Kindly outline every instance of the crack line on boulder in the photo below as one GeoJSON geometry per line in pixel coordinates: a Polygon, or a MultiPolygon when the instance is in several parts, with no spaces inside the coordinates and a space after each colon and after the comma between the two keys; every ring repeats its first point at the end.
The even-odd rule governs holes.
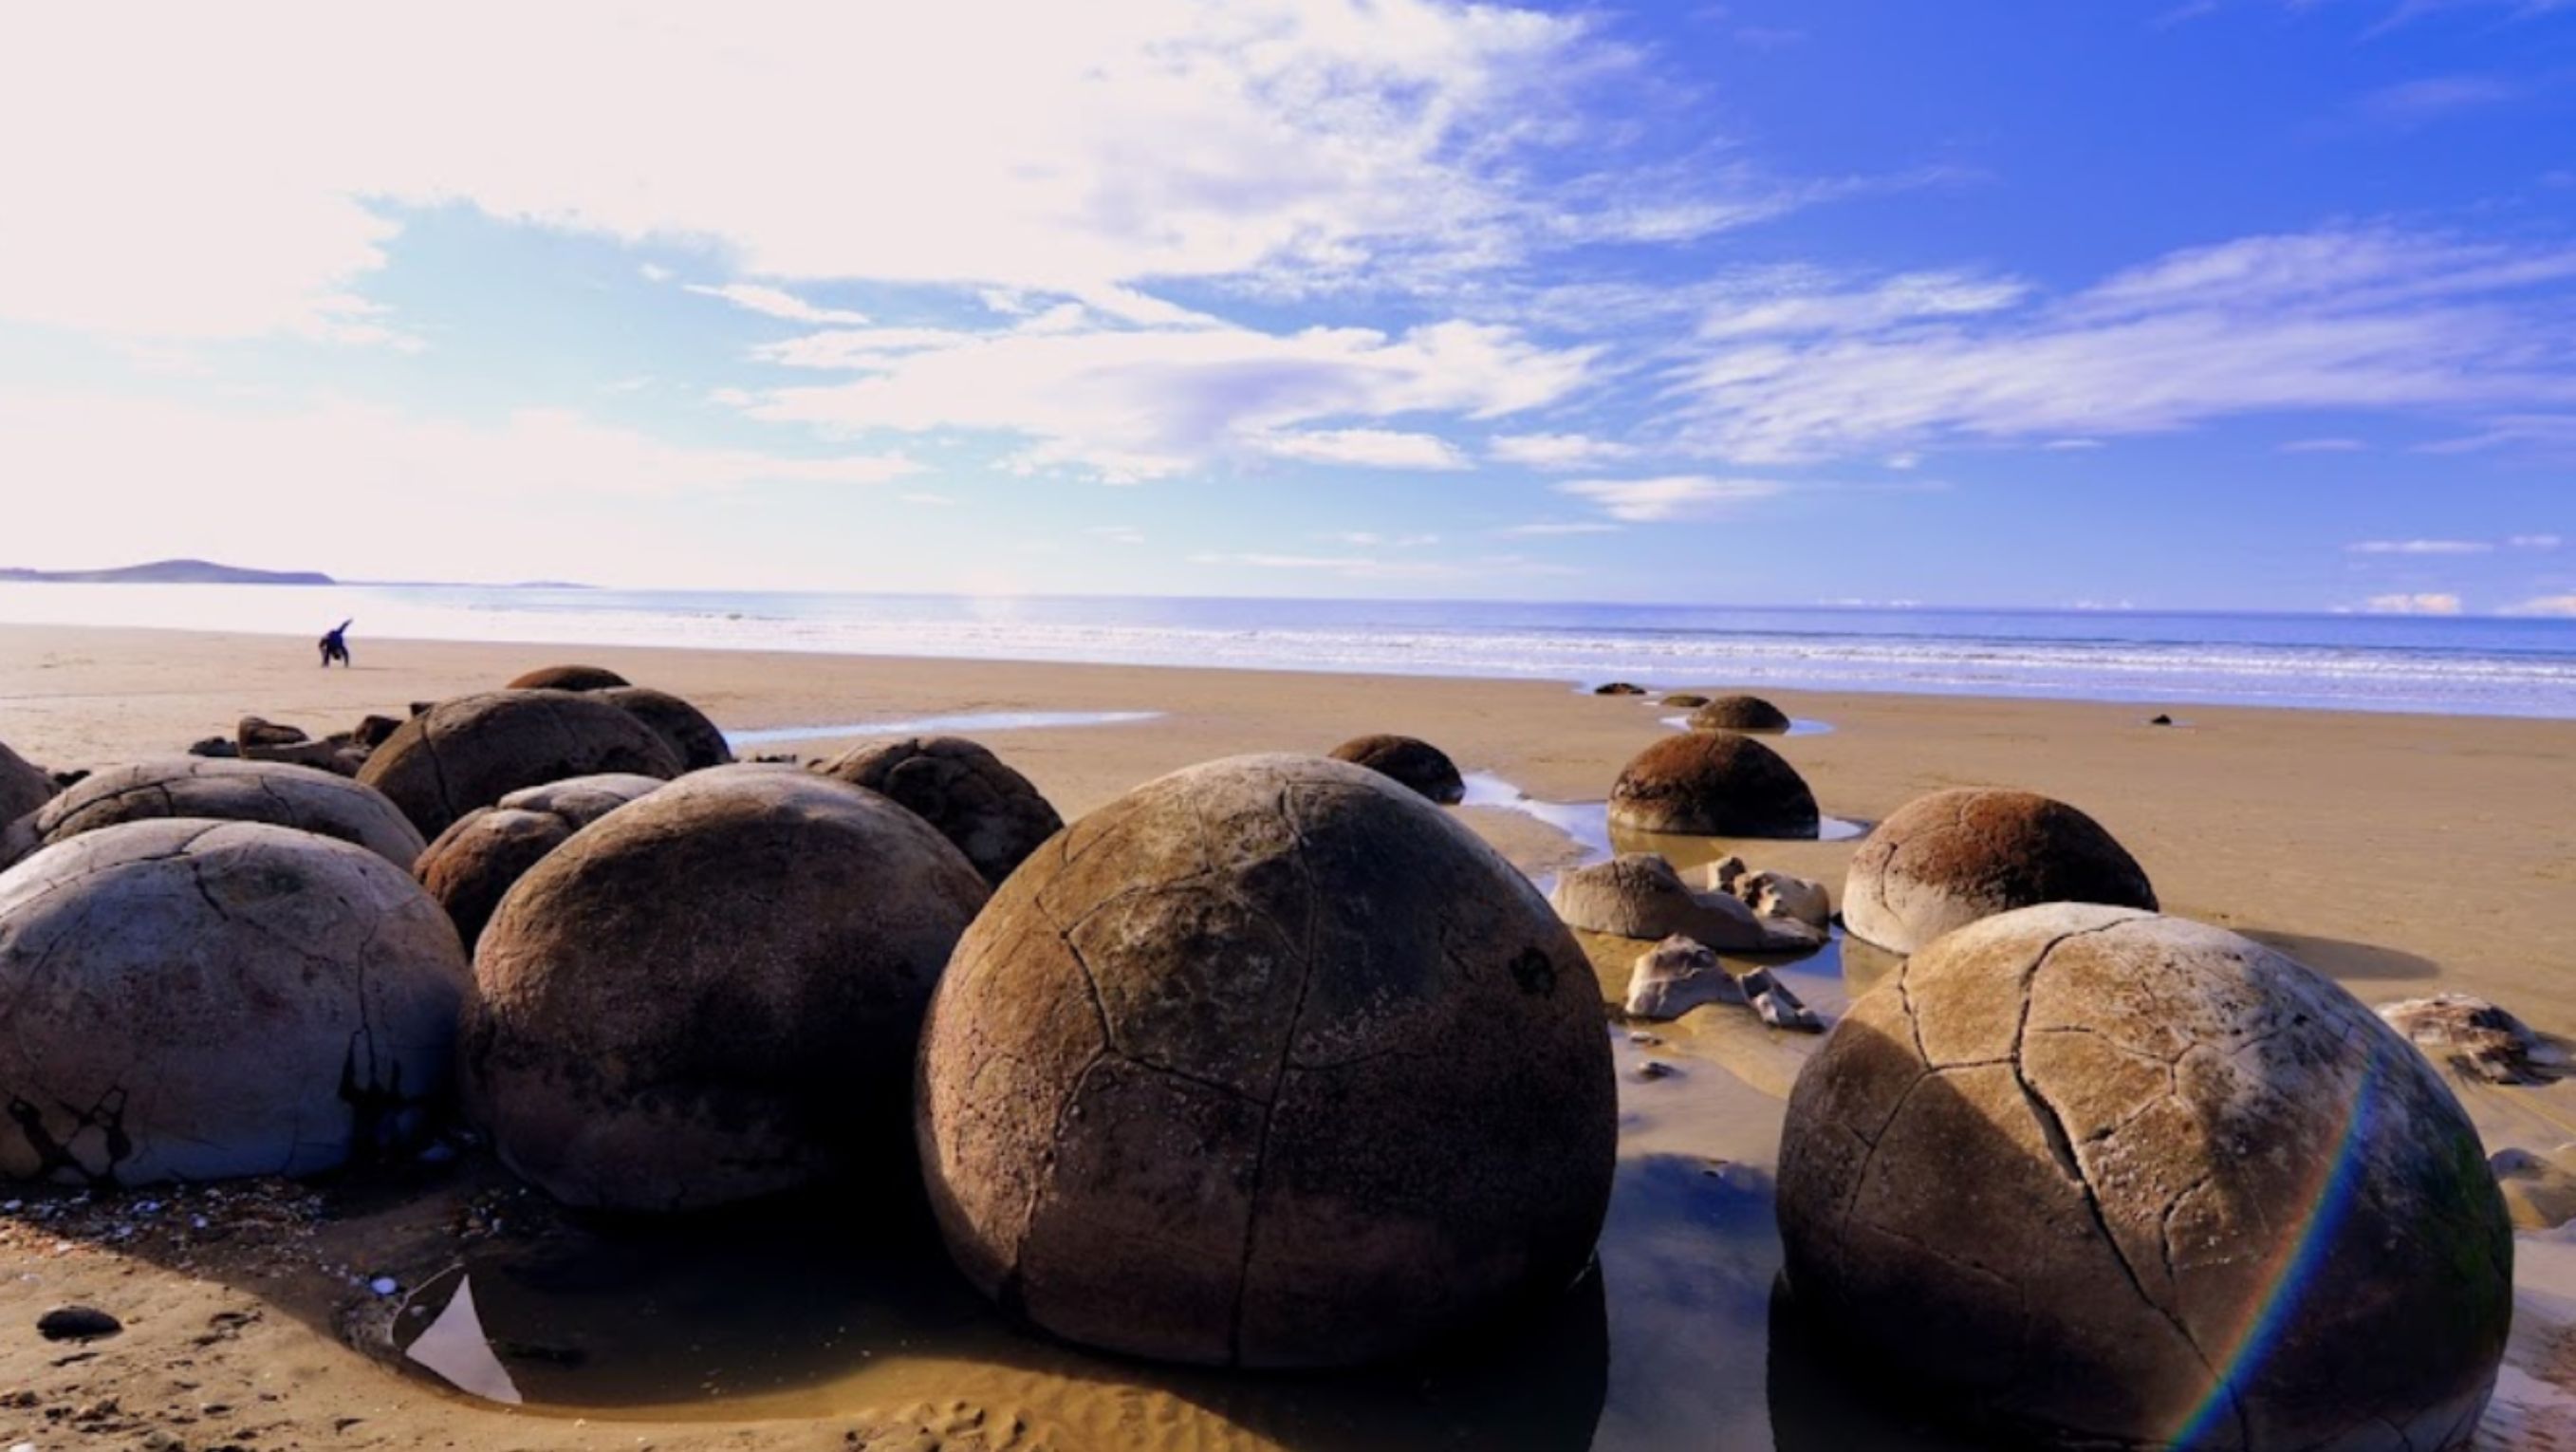
{"type": "Polygon", "coordinates": [[[1251,1262],[1254,1254],[1272,1134],[1292,1060],[1299,1025],[1316,970],[1316,935],[1322,908],[1306,855],[1310,845],[1295,807],[1296,788],[1293,784],[1283,787],[1274,805],[1296,842],[1292,860],[1306,889],[1306,931],[1298,992],[1286,1020],[1254,1158],[1232,1320],[1230,1361],[1239,1367],[1243,1360],[1243,1338],[1251,1262]]]}

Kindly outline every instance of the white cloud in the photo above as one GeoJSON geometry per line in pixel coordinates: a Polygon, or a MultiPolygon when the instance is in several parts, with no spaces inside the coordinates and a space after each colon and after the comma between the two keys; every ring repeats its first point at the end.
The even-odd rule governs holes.
{"type": "Polygon", "coordinates": [[[1137,527],[1125,525],[1088,526],[1083,532],[1088,536],[1123,545],[1140,545],[1145,543],[1145,536],[1137,527]]]}
{"type": "Polygon", "coordinates": [[[2485,411],[2524,403],[2576,402],[2576,373],[2566,335],[2532,293],[2576,281],[2576,250],[2522,249],[2374,229],[2256,237],[2175,253],[2057,301],[1950,317],[1907,314],[1881,284],[1771,305],[1763,334],[1721,333],[1678,376],[1689,401],[1682,442],[1712,456],[1757,463],[1879,453],[1956,436],[2012,440],[2176,430],[2227,416],[2294,410],[2485,411]]]}
{"type": "Polygon", "coordinates": [[[1505,527],[1500,533],[1513,536],[1541,537],[1620,532],[1623,526],[1601,521],[1576,521],[1568,522],[1540,521],[1505,527]]]}
{"type": "Polygon", "coordinates": [[[733,283],[721,285],[688,284],[684,291],[722,299],[739,308],[770,317],[811,324],[865,325],[871,321],[866,315],[853,311],[822,308],[779,288],[749,283],[733,283]]]}
{"type": "Polygon", "coordinates": [[[952,496],[926,491],[901,492],[897,497],[901,502],[926,507],[953,507],[960,502],[952,496]]]}
{"type": "Polygon", "coordinates": [[[1488,442],[1488,456],[1496,462],[1540,469],[1569,469],[1591,467],[1632,457],[1636,450],[1630,445],[1580,434],[1562,433],[1499,434],[1488,442]]]}
{"type": "Polygon", "coordinates": [[[2576,593],[2531,598],[2509,608],[2505,613],[2514,615],[2558,617],[2576,617],[2576,593]]]}
{"type": "Polygon", "coordinates": [[[1420,548],[1440,543],[1441,536],[1433,533],[1387,535],[1371,531],[1346,531],[1322,536],[1335,542],[1358,548],[1420,548]]]}
{"type": "Polygon", "coordinates": [[[2334,437],[2322,437],[2284,442],[2278,448],[2278,452],[2289,454],[2324,453],[2346,453],[2363,451],[2366,446],[2360,441],[2348,438],[2334,437]]]}
{"type": "Polygon", "coordinates": [[[1014,329],[850,354],[846,365],[863,375],[848,383],[781,388],[759,395],[747,406],[755,417],[845,433],[881,429],[915,432],[952,427],[1017,433],[1031,442],[1013,461],[1025,471],[1070,466],[1112,482],[1129,483],[1175,475],[1229,455],[1275,456],[1285,448],[1348,461],[1447,468],[1447,446],[1431,436],[1364,429],[1295,433],[1308,424],[1438,413],[1490,420],[1556,401],[1586,382],[1599,350],[1542,348],[1509,328],[1454,322],[1422,326],[1397,336],[1357,328],[1313,328],[1281,336],[1229,325],[1134,328],[1083,323],[1065,329],[1014,329]]]}
{"type": "Polygon", "coordinates": [[[1517,555],[1490,555],[1467,560],[1391,559],[1368,555],[1306,555],[1264,552],[1207,552],[1190,555],[1191,563],[1291,572],[1326,573],[1354,579],[1479,579],[1499,575],[1558,576],[1582,573],[1574,568],[1517,555]]]}
{"type": "Polygon", "coordinates": [[[2544,551],[2558,549],[2563,542],[2562,537],[2556,534],[2539,533],[2510,536],[2505,543],[2511,548],[2544,551]]]}
{"type": "Polygon", "coordinates": [[[2350,543],[2345,546],[2347,552],[2361,554],[2441,555],[2463,555],[2491,552],[2495,545],[2485,541],[2446,539],[2411,539],[2407,540],[2373,540],[2350,543]]]}
{"type": "Polygon", "coordinates": [[[1308,462],[1388,469],[1443,471],[1466,469],[1470,463],[1454,445],[1434,435],[1373,429],[1343,429],[1269,434],[1254,441],[1255,448],[1278,457],[1308,462]]]}
{"type": "Polygon", "coordinates": [[[1905,274],[1853,290],[1829,290],[1822,285],[1825,275],[1812,269],[1784,268],[1749,274],[1742,284],[1749,296],[1718,305],[1701,321],[1702,337],[1723,340],[1768,336],[1867,331],[1922,319],[1977,315],[2007,309],[2027,295],[2028,287],[2016,281],[1945,272],[1905,274]]]}
{"type": "Polygon", "coordinates": [[[1711,517],[1738,505],[1779,495],[1789,487],[1780,481],[1744,478],[1720,478],[1701,475],[1677,475],[1631,480],[1582,480],[1557,485],[1558,492],[1595,502],[1613,519],[1631,522],[1657,522],[1711,517]]]}
{"type": "Polygon", "coordinates": [[[2427,592],[2385,594],[2374,596],[2365,601],[2362,608],[2368,613],[2430,615],[2455,615],[2461,613],[2462,601],[2456,594],[2427,592]]]}

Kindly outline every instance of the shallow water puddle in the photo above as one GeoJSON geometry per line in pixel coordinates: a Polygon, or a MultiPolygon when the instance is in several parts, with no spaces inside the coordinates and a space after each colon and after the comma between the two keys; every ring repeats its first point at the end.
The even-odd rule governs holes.
{"type": "Polygon", "coordinates": [[[766,728],[724,732],[728,745],[736,749],[786,742],[860,736],[892,736],[961,731],[988,731],[1125,724],[1157,719],[1164,713],[1153,711],[1032,711],[1024,712],[971,712],[838,724],[766,728]]]}
{"type": "Polygon", "coordinates": [[[1575,842],[1583,853],[1575,865],[1591,865],[1622,851],[1655,851],[1685,870],[1736,852],[1758,859],[1764,841],[1849,841],[1866,836],[1871,823],[1822,815],[1814,838],[1763,839],[1669,836],[1611,827],[1606,802],[1554,802],[1531,797],[1501,775],[1486,770],[1462,773],[1465,790],[1460,806],[1496,808],[1521,813],[1560,831],[1575,842]]]}
{"type": "MultiPolygon", "coordinates": [[[[1835,730],[1833,725],[1822,720],[1807,718],[1791,718],[1790,724],[1785,731],[1774,733],[1750,732],[1756,736],[1775,734],[1790,736],[1804,736],[1828,734],[1835,730]]],[[[1675,730],[1690,730],[1687,714],[1657,718],[1661,724],[1675,730]]]]}

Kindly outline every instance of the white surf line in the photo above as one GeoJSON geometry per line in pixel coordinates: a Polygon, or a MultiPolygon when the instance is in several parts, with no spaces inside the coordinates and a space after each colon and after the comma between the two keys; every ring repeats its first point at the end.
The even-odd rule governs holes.
{"type": "Polygon", "coordinates": [[[1156,711],[1036,712],[962,713],[825,725],[766,728],[724,732],[728,745],[736,748],[786,742],[853,736],[900,735],[953,731],[989,731],[1124,724],[1159,719],[1164,713],[1156,711]]]}

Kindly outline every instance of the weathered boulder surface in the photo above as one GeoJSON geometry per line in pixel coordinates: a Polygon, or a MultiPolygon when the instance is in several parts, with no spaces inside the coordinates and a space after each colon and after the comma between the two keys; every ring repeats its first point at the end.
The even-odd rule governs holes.
{"type": "Polygon", "coordinates": [[[1642,695],[1646,693],[1644,688],[1633,683],[1622,681],[1612,681],[1595,687],[1592,694],[1604,696],[1629,696],[1642,695]]]}
{"type": "Polygon", "coordinates": [[[1817,947],[1825,938],[1821,931],[1795,919],[1763,917],[1729,893],[1693,891],[1664,857],[1653,853],[1630,853],[1560,873],[1548,901],[1569,926],[1592,932],[1649,940],[1681,935],[1723,952],[1782,952],[1817,947]]]}
{"type": "Polygon", "coordinates": [[[2565,1076],[2568,1070],[2564,1051],[2543,1039],[2512,1014],[2491,1002],[2462,993],[2447,992],[2378,1006],[2377,1014],[2425,1053],[2477,1078],[2496,1084],[2543,1084],[2565,1076]]]}
{"type": "Polygon", "coordinates": [[[276,723],[255,715],[246,715],[238,721],[234,738],[238,748],[287,746],[307,742],[312,738],[302,729],[288,724],[276,723]]]}
{"type": "Polygon", "coordinates": [[[2093,819],[2074,807],[2028,791],[1964,788],[1936,792],[1907,803],[1879,825],[1853,855],[1841,903],[1845,922],[1854,935],[1897,952],[1910,952],[1945,933],[1980,918],[2045,902],[2080,902],[2154,910],[2159,903],[2136,859],[2093,819]]]}
{"type": "Polygon", "coordinates": [[[173,818],[266,822],[360,845],[407,872],[423,850],[421,835],[384,795],[339,775],[296,765],[184,756],[149,760],[95,772],[0,832],[0,867],[11,865],[41,849],[99,829],[133,821],[173,818]]]}
{"type": "Polygon", "coordinates": [[[1374,734],[1348,740],[1335,748],[1329,756],[1382,773],[1440,805],[1455,805],[1464,799],[1464,783],[1454,762],[1437,747],[1414,737],[1391,734],[1374,734]]]}
{"type": "Polygon", "coordinates": [[[1796,1081],[1783,1134],[1777,1202],[1789,1282],[1803,1317],[1831,1330],[1875,1374],[1913,1384],[1944,1411],[2017,1445],[2443,1449],[2465,1447],[2495,1379],[2512,1312],[2512,1228],[2473,1127],[2437,1074],[2401,1037],[2327,979],[2258,944],[2218,929],[2130,909],[2056,902],[1988,918],[1940,937],[1854,1005],[1796,1081]]]}
{"type": "Polygon", "coordinates": [[[1586,1265],[1606,1207],[1615,1155],[1615,1085],[1603,1017],[1587,960],[1522,875],[1462,825],[1383,775],[1317,757],[1250,756],[1209,763],[1148,783],[1059,833],[1006,882],[953,957],[924,1034],[916,1123],[932,1202],[954,1258],[972,1283],[1057,1336],[1126,1353],[1187,1362],[1275,1367],[1342,1365],[1402,1355],[1571,1286],[1586,1265]]]}
{"type": "Polygon", "coordinates": [[[564,778],[506,793],[495,804],[501,808],[546,813],[559,817],[577,829],[666,785],[665,779],[634,773],[606,773],[564,778]]]}
{"type": "Polygon", "coordinates": [[[590,822],[665,785],[661,779],[631,774],[611,774],[570,778],[508,793],[493,807],[476,809],[459,818],[426,847],[417,860],[414,876],[449,913],[470,954],[504,895],[528,869],[590,822]]]}
{"type": "Polygon", "coordinates": [[[924,818],[962,851],[988,883],[998,884],[1063,825],[1059,814],[1031,782],[988,749],[966,738],[938,736],[866,743],[856,746],[819,768],[824,776],[887,795],[924,818]]]}
{"type": "Polygon", "coordinates": [[[1703,694],[1692,692],[1673,692],[1660,697],[1659,705],[1680,708],[1695,708],[1707,704],[1711,698],[1703,694]]]}
{"type": "Polygon", "coordinates": [[[694,705],[673,694],[646,687],[615,686],[599,690],[600,696],[639,718],[659,736],[686,772],[730,763],[735,759],[722,731],[694,705]]]}
{"type": "Polygon", "coordinates": [[[1750,869],[1740,856],[1730,855],[1706,866],[1702,879],[1708,889],[1735,897],[1761,916],[1794,918],[1821,930],[1829,928],[1833,910],[1829,891],[1821,883],[1783,872],[1750,869]]]}
{"type": "Polygon", "coordinates": [[[594,695],[530,688],[471,695],[441,702],[404,722],[386,742],[371,753],[358,779],[388,795],[425,835],[434,837],[467,811],[494,803],[510,791],[571,777],[608,773],[631,773],[667,779],[681,774],[681,765],[660,737],[636,716],[594,695]]]}
{"type": "Polygon", "coordinates": [[[56,785],[48,773],[19,755],[4,743],[0,743],[0,826],[36,811],[56,794],[56,785]]]}
{"type": "Polygon", "coordinates": [[[1685,935],[1674,933],[1634,960],[1623,1009],[1631,1020],[1660,1021],[1678,1018],[1693,1008],[1709,1004],[1744,1006],[1748,999],[1734,975],[1725,970],[1714,950],[1685,935]]]}
{"type": "Polygon", "coordinates": [[[576,664],[568,664],[537,668],[523,673],[506,684],[505,689],[542,689],[578,692],[592,692],[628,686],[630,682],[616,673],[599,667],[576,664]]]}
{"type": "Polygon", "coordinates": [[[458,1015],[471,981],[449,919],[404,872],[362,847],[271,823],[165,819],[122,822],[62,840],[0,874],[0,1126],[0,1176],[102,1186],[325,1171],[358,1156],[405,1148],[422,1129],[425,1108],[446,1090],[458,1015]]]}
{"type": "Polygon", "coordinates": [[[1739,694],[1715,697],[1699,704],[1687,718],[1688,728],[1700,731],[1724,730],[1771,733],[1786,732],[1792,724],[1790,718],[1774,704],[1760,697],[1739,694]]]}
{"type": "Polygon", "coordinates": [[[911,1174],[902,1127],[923,1011],[949,953],[988,893],[959,852],[922,820],[884,797],[799,771],[731,765],[691,774],[595,821],[526,870],[485,927],[474,958],[480,994],[466,1021],[462,1052],[467,1104],[511,1168],[566,1204],[635,1210],[693,1210],[793,1188],[843,1173],[911,1174]]]}
{"type": "Polygon", "coordinates": [[[1765,745],[1735,732],[1693,732],[1664,737],[1637,754],[1620,773],[1609,800],[1609,821],[1615,826],[1653,833],[1747,837],[1813,837],[1821,817],[1811,789],[1791,765],[1765,745]]]}

